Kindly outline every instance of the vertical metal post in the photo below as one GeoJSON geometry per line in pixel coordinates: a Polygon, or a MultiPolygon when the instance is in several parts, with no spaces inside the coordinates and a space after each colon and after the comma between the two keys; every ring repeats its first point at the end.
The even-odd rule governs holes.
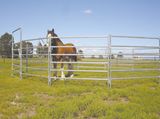
{"type": "Polygon", "coordinates": [[[108,87],[111,88],[111,79],[112,81],[111,72],[111,37],[113,36],[109,35],[108,36],[108,87]]]}
{"type": "MultiPolygon", "coordinates": [[[[159,60],[158,58],[159,66],[159,70],[160,68],[160,38],[159,41],[159,60]]],[[[160,74],[159,76],[159,81],[160,79],[160,74]]]]}
{"type": "Polygon", "coordinates": [[[14,70],[14,66],[13,68],[14,63],[13,65],[14,55],[14,41],[13,32],[12,35],[12,68],[11,66],[12,71],[11,76],[15,75],[14,74],[14,71],[13,73],[14,70]]]}
{"type": "MultiPolygon", "coordinates": [[[[18,31],[20,31],[20,47],[19,52],[20,64],[20,68],[19,72],[20,76],[20,79],[22,79],[22,28],[18,28],[13,31],[12,32],[12,71],[15,69],[13,69],[14,63],[13,64],[14,54],[14,39],[13,34],[18,31]]],[[[12,74],[13,74],[14,73],[12,73],[12,74]]]]}
{"type": "Polygon", "coordinates": [[[133,65],[132,63],[132,69],[134,69],[135,62],[135,58],[134,60],[135,56],[134,55],[135,51],[133,47],[132,52],[132,57],[133,63],[132,61],[133,65]]]}
{"type": "Polygon", "coordinates": [[[26,45],[26,72],[28,72],[28,42],[26,45]]]}
{"type": "Polygon", "coordinates": [[[51,85],[51,39],[50,38],[46,39],[48,40],[48,85],[51,85]]]}
{"type": "Polygon", "coordinates": [[[20,53],[19,51],[20,55],[19,54],[20,57],[20,80],[22,80],[22,29],[20,29],[20,53]]]}
{"type": "Polygon", "coordinates": [[[159,40],[159,65],[160,63],[160,38],[159,40]]]}

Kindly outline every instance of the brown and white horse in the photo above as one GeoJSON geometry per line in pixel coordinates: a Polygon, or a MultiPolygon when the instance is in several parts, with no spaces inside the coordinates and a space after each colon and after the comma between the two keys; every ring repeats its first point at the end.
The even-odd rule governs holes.
{"type": "MultiPolygon", "coordinates": [[[[60,39],[60,37],[59,39],[56,33],[55,35],[54,29],[50,30],[52,31],[48,30],[47,37],[50,38],[51,42],[51,54],[53,54],[52,57],[53,65],[55,70],[57,70],[57,65],[59,64],[55,62],[61,62],[61,79],[64,79],[65,77],[64,70],[64,66],[63,62],[66,61],[70,62],[69,63],[68,64],[68,70],[69,70],[67,75],[65,76],[68,77],[73,77],[73,74],[74,76],[72,69],[73,71],[73,63],[70,63],[71,62],[75,62],[77,61],[77,57],[76,53],[77,55],[76,47],[71,43],[64,44],[60,39]]],[[[57,71],[54,71],[54,77],[57,77],[57,71]]]]}

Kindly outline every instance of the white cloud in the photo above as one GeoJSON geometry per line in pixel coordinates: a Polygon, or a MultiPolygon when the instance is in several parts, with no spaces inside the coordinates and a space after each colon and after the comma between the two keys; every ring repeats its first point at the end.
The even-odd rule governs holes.
{"type": "Polygon", "coordinates": [[[94,12],[90,9],[87,9],[83,11],[83,13],[89,15],[93,13],[94,12]]]}

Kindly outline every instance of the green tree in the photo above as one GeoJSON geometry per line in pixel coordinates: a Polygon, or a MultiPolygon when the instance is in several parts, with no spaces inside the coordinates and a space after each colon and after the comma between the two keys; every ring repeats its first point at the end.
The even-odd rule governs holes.
{"type": "Polygon", "coordinates": [[[12,54],[11,55],[12,43],[12,35],[8,33],[6,33],[0,37],[0,55],[6,57],[10,58],[12,54]]]}

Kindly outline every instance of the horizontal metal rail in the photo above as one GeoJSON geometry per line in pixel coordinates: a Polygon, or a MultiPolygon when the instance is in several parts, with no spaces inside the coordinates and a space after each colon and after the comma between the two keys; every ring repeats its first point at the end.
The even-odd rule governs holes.
{"type": "MultiPolygon", "coordinates": [[[[83,68],[94,69],[92,68],[97,69],[103,69],[107,70],[108,66],[109,65],[106,65],[102,67],[92,66],[74,66],[79,69],[83,68]]],[[[133,65],[124,65],[123,68],[120,64],[121,67],[115,66],[117,65],[112,65],[112,68],[119,68],[117,69],[121,68],[126,69],[130,69],[131,66],[135,66],[133,65]]]]}
{"type": "Polygon", "coordinates": [[[48,56],[48,54],[25,54],[27,53],[23,54],[25,53],[21,54],[24,56],[28,55],[29,56],[48,56]]]}
{"type": "MultiPolygon", "coordinates": [[[[45,64],[49,62],[47,61],[42,60],[38,60],[34,59],[36,60],[28,60],[29,65],[30,64],[35,63],[41,63],[45,64]]],[[[26,61],[23,61],[23,63],[26,63],[26,61]]]]}
{"type": "MultiPolygon", "coordinates": [[[[53,56],[92,56],[93,54],[50,54],[53,56]]],[[[101,54],[97,55],[99,54],[94,54],[94,57],[95,56],[99,56],[101,54]]],[[[107,54],[105,55],[101,55],[104,56],[109,56],[107,54]]]]}
{"type": "Polygon", "coordinates": [[[83,45],[85,46],[51,46],[51,48],[71,48],[69,47],[73,48],[75,47],[78,48],[103,48],[107,49],[107,46],[87,46],[83,45]]]}
{"type": "Polygon", "coordinates": [[[125,64],[119,63],[112,63],[112,66],[131,66],[136,65],[134,66],[139,65],[158,65],[158,63],[152,63],[154,64],[146,63],[141,63],[143,64],[139,63],[133,63],[135,62],[131,63],[127,63],[125,64]]]}
{"type": "MultiPolygon", "coordinates": [[[[43,37],[31,39],[22,40],[25,41],[31,41],[44,40],[51,39],[51,38],[55,39],[59,38],[60,39],[70,39],[75,38],[86,39],[86,38],[89,39],[97,39],[97,38],[101,39],[105,39],[109,36],[64,36],[66,37],[62,36],[58,36],[60,37],[43,37]]],[[[75,40],[76,40],[77,39],[75,39],[75,40]]]]}
{"type": "MultiPolygon", "coordinates": [[[[88,46],[84,46],[86,45],[80,46],[75,46],[77,45],[73,46],[65,46],[65,43],[64,46],[49,46],[55,48],[60,48],[58,47],[63,48],[73,47],[80,48],[106,48],[107,50],[107,47],[105,46],[92,46],[94,45],[88,46]]],[[[38,46],[34,45],[33,47],[29,47],[28,46],[28,49],[35,48],[48,48],[48,46],[38,46]]],[[[26,49],[27,47],[25,48],[23,49],[26,49]]]]}
{"type": "MultiPolygon", "coordinates": [[[[70,71],[75,72],[92,72],[103,73],[107,73],[109,71],[101,70],[68,70],[64,69],[63,71],[66,72],[70,71]]],[[[62,71],[61,69],[51,69],[51,71],[62,71]]]]}
{"type": "Polygon", "coordinates": [[[108,64],[108,62],[50,62],[53,64],[61,63],[68,64],[68,63],[73,64],[108,64]]]}
{"type": "MultiPolygon", "coordinates": [[[[113,72],[130,72],[143,71],[160,71],[160,69],[148,69],[144,68],[146,69],[134,69],[120,70],[110,70],[113,72]]],[[[68,71],[81,72],[101,72],[106,73],[109,71],[103,70],[66,70],[64,69],[63,71],[65,72],[68,71]]],[[[25,68],[37,70],[42,70],[43,71],[48,69],[46,68],[35,68],[31,67],[27,67],[25,68]]],[[[63,69],[51,69],[51,71],[62,71],[62,70],[63,69]]],[[[95,66],[95,68],[96,68],[96,67],[95,66]]]]}
{"type": "Polygon", "coordinates": [[[93,66],[77,66],[77,68],[93,68],[100,69],[104,69],[108,66],[107,65],[103,67],[93,66]]]}
{"type": "Polygon", "coordinates": [[[157,55],[153,56],[155,55],[143,55],[145,56],[141,55],[141,57],[136,57],[138,56],[132,57],[131,55],[127,55],[123,58],[115,58],[122,61],[128,60],[132,61],[130,60],[137,61],[157,61],[159,59],[157,55]]]}
{"type": "MultiPolygon", "coordinates": [[[[146,56],[150,55],[153,56],[151,55],[158,56],[159,56],[159,53],[135,53],[134,52],[134,56],[139,55],[145,55],[143,56],[147,55],[146,56]]],[[[86,55],[86,54],[51,54],[52,55],[62,55],[66,56],[64,55],[69,56],[70,55],[70,56],[74,55],[78,55],[76,56],[81,55],[87,56],[86,55]]],[[[123,53],[123,55],[133,55],[132,53],[123,53]]],[[[108,54],[103,55],[101,54],[97,54],[93,55],[95,56],[99,55],[97,56],[101,55],[104,56],[108,56],[108,54]]],[[[120,55],[117,53],[112,53],[112,55],[120,55]]],[[[92,55],[94,54],[90,54],[89,56],[92,55]]]]}
{"type": "Polygon", "coordinates": [[[13,64],[13,66],[17,67],[21,67],[20,66],[19,64],[13,64]]]}
{"type": "MultiPolygon", "coordinates": [[[[97,56],[102,55],[103,56],[107,56],[109,55],[96,54],[50,54],[53,56],[94,56],[92,55],[97,56]]],[[[25,54],[27,53],[23,54],[25,53],[21,54],[24,56],[28,55],[29,56],[48,56],[48,54],[25,54]]],[[[20,56],[18,54],[14,54],[16,56],[20,56]]]]}
{"type": "MultiPolygon", "coordinates": [[[[65,77],[65,79],[74,80],[100,80],[104,81],[105,80],[109,80],[106,78],[78,78],[74,77],[74,78],[69,77],[65,77]]],[[[64,81],[64,78],[58,77],[50,77],[53,79],[63,79],[64,81]]]]}
{"type": "Polygon", "coordinates": [[[149,78],[147,79],[154,78],[160,78],[160,76],[144,76],[142,77],[127,77],[115,78],[113,76],[112,80],[122,80],[125,79],[123,80],[132,79],[145,79],[149,78]]]}
{"type": "MultiPolygon", "coordinates": [[[[156,56],[159,56],[159,53],[133,53],[135,54],[131,53],[125,53],[121,54],[124,56],[125,55],[133,55],[131,56],[135,55],[134,56],[138,55],[147,56],[149,55],[154,56],[152,55],[156,56]]],[[[113,55],[120,55],[117,53],[113,53],[113,55]]]]}
{"type": "Polygon", "coordinates": [[[113,45],[110,47],[118,47],[131,48],[146,48],[153,49],[151,48],[155,49],[159,49],[160,47],[158,46],[133,46],[121,45],[113,45]]]}
{"type": "Polygon", "coordinates": [[[129,38],[130,39],[131,38],[140,40],[141,39],[152,39],[150,40],[154,39],[157,40],[155,39],[160,40],[160,37],[152,37],[138,36],[130,36],[116,35],[111,35],[111,37],[116,38],[129,38]]]}
{"type": "Polygon", "coordinates": [[[120,51],[128,50],[130,52],[134,50],[139,51],[144,51],[144,49],[146,53],[147,50],[151,51],[155,51],[159,49],[157,48],[138,48],[126,47],[122,48],[124,47],[112,47],[112,51],[122,50],[120,51]]]}
{"type": "MultiPolygon", "coordinates": [[[[105,55],[101,54],[50,54],[53,56],[93,56],[91,55],[97,56],[101,55],[104,56],[108,56],[108,54],[103,54],[105,55]]],[[[145,56],[159,56],[159,53],[134,53],[134,56],[140,55],[145,56]]],[[[49,54],[25,54],[27,53],[21,55],[35,56],[38,55],[38,56],[41,55],[47,56],[49,54]]],[[[125,56],[126,55],[130,55],[128,56],[132,55],[133,57],[133,54],[131,53],[124,53],[121,55],[125,56]]],[[[112,55],[120,55],[117,53],[112,53],[112,55]]],[[[19,56],[19,54],[14,54],[14,56],[19,56]]],[[[121,59],[123,59],[122,57],[121,59]]]]}
{"type": "Polygon", "coordinates": [[[111,70],[111,72],[135,72],[142,71],[140,72],[147,71],[160,71],[160,69],[154,69],[144,68],[146,69],[142,68],[144,69],[132,69],[128,70],[130,69],[126,70],[111,70]]]}
{"type": "Polygon", "coordinates": [[[24,75],[31,76],[44,78],[48,78],[48,76],[44,76],[35,74],[25,73],[21,73],[24,75]]]}
{"type": "Polygon", "coordinates": [[[48,69],[48,67],[44,68],[45,67],[41,68],[43,67],[39,68],[35,67],[27,67],[25,68],[36,70],[47,71],[48,69]]]}
{"type": "Polygon", "coordinates": [[[28,39],[22,40],[27,42],[28,41],[33,41],[44,40],[48,40],[48,38],[46,37],[40,37],[38,38],[28,39]]]}

